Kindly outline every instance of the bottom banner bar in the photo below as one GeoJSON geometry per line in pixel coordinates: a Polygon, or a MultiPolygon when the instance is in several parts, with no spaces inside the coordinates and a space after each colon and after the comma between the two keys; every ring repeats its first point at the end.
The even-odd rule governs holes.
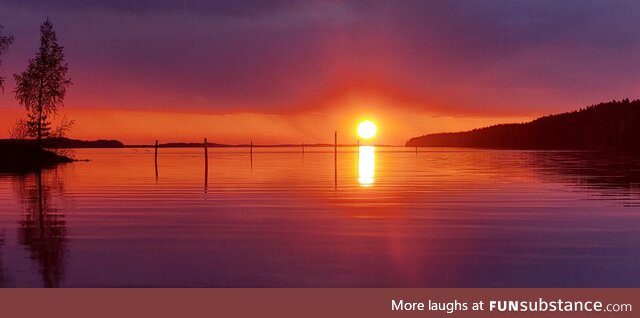
{"type": "Polygon", "coordinates": [[[639,299],[640,289],[406,289],[360,289],[356,288],[338,289],[309,289],[56,289],[0,289],[0,306],[3,317],[33,317],[37,316],[74,317],[262,317],[469,317],[477,318],[490,317],[618,317],[640,317],[633,309],[640,311],[639,299]]]}

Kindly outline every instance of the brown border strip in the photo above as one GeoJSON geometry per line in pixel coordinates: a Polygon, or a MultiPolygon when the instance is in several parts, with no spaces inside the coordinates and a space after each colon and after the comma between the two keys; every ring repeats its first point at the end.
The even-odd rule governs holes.
{"type": "Polygon", "coordinates": [[[481,318],[486,317],[610,317],[623,318],[640,316],[640,289],[355,289],[311,289],[55,289],[0,289],[0,312],[3,317],[80,317],[84,318],[103,317],[256,317],[461,317],[481,318]],[[415,302],[451,302],[455,301],[471,303],[482,300],[486,305],[489,300],[500,300],[537,301],[540,297],[552,302],[560,298],[569,301],[601,301],[605,303],[632,304],[634,312],[606,313],[568,312],[540,313],[472,311],[456,312],[452,314],[428,311],[391,311],[391,299],[415,302]]]}

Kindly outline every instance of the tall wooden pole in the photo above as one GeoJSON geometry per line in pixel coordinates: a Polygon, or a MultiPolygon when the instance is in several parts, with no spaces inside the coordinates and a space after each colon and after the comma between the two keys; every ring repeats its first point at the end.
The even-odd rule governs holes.
{"type": "Polygon", "coordinates": [[[337,139],[337,131],[335,131],[334,134],[334,187],[336,191],[337,189],[337,144],[338,146],[337,139]]]}
{"type": "Polygon", "coordinates": [[[251,170],[252,172],[253,162],[253,141],[251,141],[250,146],[250,156],[251,170]]]}
{"type": "Polygon", "coordinates": [[[155,171],[156,183],[158,180],[158,140],[156,140],[155,143],[155,154],[154,158],[155,164],[155,171]]]}
{"type": "Polygon", "coordinates": [[[204,148],[205,162],[208,167],[208,143],[207,138],[204,138],[204,148]]]}
{"type": "Polygon", "coordinates": [[[208,143],[207,138],[204,138],[204,148],[205,168],[205,172],[204,189],[205,193],[207,192],[208,182],[208,143]]]}

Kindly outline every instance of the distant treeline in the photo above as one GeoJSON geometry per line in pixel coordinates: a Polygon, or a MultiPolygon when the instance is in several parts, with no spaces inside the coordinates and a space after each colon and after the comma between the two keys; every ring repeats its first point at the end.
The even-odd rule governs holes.
{"type": "Polygon", "coordinates": [[[634,152],[640,152],[640,100],[633,100],[625,99],[621,101],[613,101],[590,106],[576,111],[542,117],[527,123],[515,124],[504,124],[487,127],[464,132],[431,134],[410,139],[405,145],[412,147],[463,147],[509,149],[572,150],[610,150],[634,152]]]}
{"type": "Polygon", "coordinates": [[[124,147],[123,143],[117,140],[95,140],[91,141],[71,139],[62,137],[57,138],[50,138],[42,139],[41,144],[42,148],[48,148],[52,149],[59,148],[117,148],[124,147]]]}
{"type": "MultiPolygon", "coordinates": [[[[301,147],[302,144],[238,144],[226,144],[207,142],[208,147],[217,148],[215,147],[224,148],[245,148],[251,146],[255,148],[267,148],[290,147],[301,147]]],[[[161,143],[157,146],[160,148],[190,148],[203,147],[205,143],[179,143],[176,142],[172,143],[161,143]]],[[[304,147],[333,147],[333,144],[304,144],[304,147]]],[[[156,145],[127,145],[124,147],[133,148],[152,148],[156,145]]],[[[344,145],[340,144],[339,147],[348,146],[354,146],[352,145],[344,145]]]]}

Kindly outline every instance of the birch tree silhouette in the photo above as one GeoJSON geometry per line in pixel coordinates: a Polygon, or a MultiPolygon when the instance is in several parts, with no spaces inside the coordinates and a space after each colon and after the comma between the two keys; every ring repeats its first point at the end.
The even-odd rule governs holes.
{"type": "Polygon", "coordinates": [[[30,59],[27,69],[22,74],[14,74],[16,82],[15,95],[20,104],[24,106],[28,112],[28,118],[27,123],[31,137],[36,137],[39,146],[42,139],[51,135],[51,119],[63,105],[63,101],[66,94],[66,88],[71,84],[71,80],[67,77],[68,65],[64,58],[63,47],[58,44],[56,35],[51,21],[47,18],[40,27],[41,36],[39,49],[34,59],[30,59]]]}

